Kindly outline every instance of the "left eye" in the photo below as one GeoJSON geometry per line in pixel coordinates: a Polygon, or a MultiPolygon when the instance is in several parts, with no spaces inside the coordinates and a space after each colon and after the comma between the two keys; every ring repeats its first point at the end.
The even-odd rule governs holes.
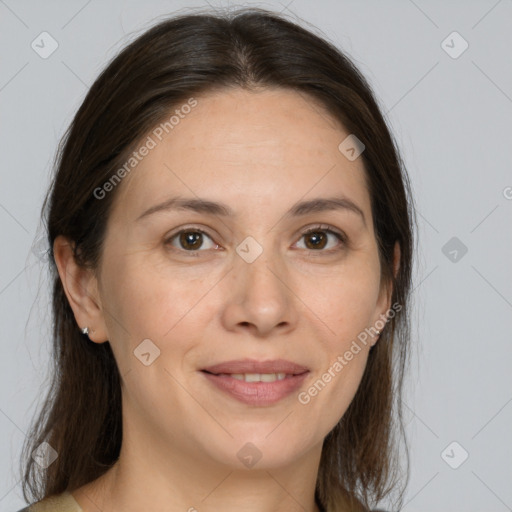
{"type": "Polygon", "coordinates": [[[335,249],[339,244],[343,245],[346,241],[345,237],[340,233],[334,231],[320,226],[320,227],[311,228],[302,234],[301,239],[304,238],[306,241],[306,249],[317,251],[328,248],[326,252],[332,249],[335,249]],[[328,247],[327,246],[329,242],[329,235],[337,239],[338,245],[335,241],[334,246],[328,247]]]}

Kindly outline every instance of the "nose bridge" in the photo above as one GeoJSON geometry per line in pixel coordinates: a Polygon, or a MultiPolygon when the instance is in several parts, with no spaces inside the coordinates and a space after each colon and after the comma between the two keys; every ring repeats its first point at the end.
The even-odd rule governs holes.
{"type": "Polygon", "coordinates": [[[275,327],[285,324],[293,324],[295,320],[292,292],[286,282],[286,269],[277,250],[273,247],[269,236],[267,240],[268,247],[261,244],[253,237],[247,237],[237,246],[232,276],[226,304],[225,318],[233,328],[235,324],[252,324],[260,334],[267,333],[275,327]]]}
{"type": "Polygon", "coordinates": [[[285,268],[280,259],[280,255],[272,246],[271,237],[267,237],[265,245],[261,244],[254,238],[249,236],[240,243],[236,249],[238,260],[235,265],[236,278],[240,280],[243,285],[243,291],[244,295],[253,294],[258,296],[262,299],[271,300],[282,300],[286,299],[286,288],[283,283],[285,268]]]}

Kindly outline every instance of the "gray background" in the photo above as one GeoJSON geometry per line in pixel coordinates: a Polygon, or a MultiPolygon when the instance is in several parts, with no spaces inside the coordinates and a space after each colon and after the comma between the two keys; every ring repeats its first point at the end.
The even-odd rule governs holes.
{"type": "MultiPolygon", "coordinates": [[[[512,68],[510,60],[512,9],[511,0],[451,2],[416,0],[378,2],[286,0],[246,4],[286,12],[318,27],[321,33],[349,54],[369,80],[401,148],[411,178],[418,209],[420,244],[414,275],[413,354],[405,401],[407,431],[411,454],[411,478],[403,511],[512,511],[512,371],[512,267],[512,175],[511,171],[512,111],[512,68]],[[460,56],[464,39],[470,46],[460,56]],[[455,30],[463,39],[452,36],[442,43],[455,30]],[[470,455],[461,465],[465,451],[470,455]]],[[[50,350],[49,329],[48,279],[38,254],[39,214],[57,144],[88,88],[109,59],[124,45],[160,17],[185,8],[209,6],[204,2],[162,1],[44,1],[0,0],[0,103],[1,109],[0,222],[2,238],[0,274],[0,329],[2,344],[0,400],[0,511],[12,512],[24,505],[20,492],[18,466],[19,452],[30,421],[46,390],[50,350]],[[44,60],[30,45],[45,30],[59,43],[56,51],[44,60]]],[[[216,6],[229,6],[226,2],[211,2],[216,6]]]]}

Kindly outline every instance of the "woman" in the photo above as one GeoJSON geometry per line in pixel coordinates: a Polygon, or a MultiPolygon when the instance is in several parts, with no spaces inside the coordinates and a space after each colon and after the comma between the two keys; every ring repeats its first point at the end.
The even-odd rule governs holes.
{"type": "Polygon", "coordinates": [[[405,482],[397,462],[397,441],[401,432],[400,396],[408,346],[408,309],[413,249],[413,210],[407,177],[391,135],[365,79],[341,52],[324,40],[278,15],[259,9],[246,9],[225,16],[185,15],[160,22],[124,49],[99,76],[79,109],[60,147],[56,174],[44,206],[54,281],[53,295],[55,370],[53,386],[25,448],[24,493],[32,512],[43,510],[106,512],[153,510],[342,511],[367,510],[394,490],[400,502],[405,482]]]}

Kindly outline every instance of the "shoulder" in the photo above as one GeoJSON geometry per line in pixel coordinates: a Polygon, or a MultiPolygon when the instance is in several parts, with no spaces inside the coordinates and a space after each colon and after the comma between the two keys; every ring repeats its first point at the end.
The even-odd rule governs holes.
{"type": "Polygon", "coordinates": [[[75,500],[69,491],[62,492],[63,493],[47,497],[41,500],[31,504],[16,512],[83,512],[83,510],[75,500]]]}

